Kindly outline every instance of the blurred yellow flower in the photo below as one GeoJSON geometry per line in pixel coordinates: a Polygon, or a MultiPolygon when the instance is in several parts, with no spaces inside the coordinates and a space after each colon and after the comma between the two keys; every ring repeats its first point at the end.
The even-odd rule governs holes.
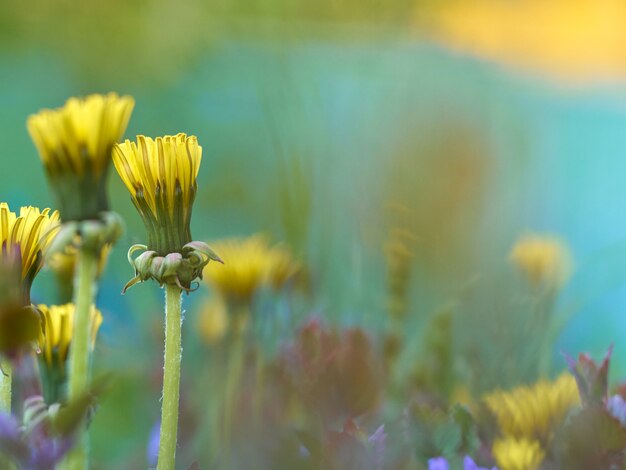
{"type": "Polygon", "coordinates": [[[108,210],[108,201],[106,195],[106,179],[113,146],[122,136],[127,126],[135,101],[129,96],[120,97],[114,93],[106,95],[91,95],[84,98],[70,98],[63,107],[55,110],[45,109],[28,118],[27,125],[30,134],[39,152],[53,190],[55,191],[64,220],[82,220],[95,217],[101,212],[108,210]]]}
{"type": "Polygon", "coordinates": [[[620,0],[521,0],[517,1],[501,0],[454,0],[440,3],[429,18],[418,17],[418,21],[428,21],[430,33],[438,40],[452,48],[511,65],[524,67],[570,81],[626,77],[626,33],[623,27],[623,20],[626,16],[626,3],[620,0]]]}
{"type": "Polygon", "coordinates": [[[30,304],[30,288],[35,277],[42,267],[44,262],[44,257],[59,226],[59,215],[57,211],[52,212],[48,209],[41,210],[31,206],[21,208],[19,215],[11,211],[7,203],[0,203],[0,240],[2,248],[0,252],[0,261],[8,265],[19,266],[21,273],[21,286],[24,306],[30,304]]]}
{"type": "Polygon", "coordinates": [[[526,235],[517,241],[510,252],[510,259],[528,279],[532,285],[545,287],[549,289],[557,289],[563,286],[571,274],[572,268],[571,254],[565,243],[554,237],[534,235],[526,235]]]}
{"type": "MultiPolygon", "coordinates": [[[[68,282],[72,282],[77,262],[78,251],[74,246],[69,246],[64,250],[53,253],[48,259],[47,266],[61,279],[68,282]]],[[[105,244],[99,255],[97,270],[98,277],[100,277],[106,266],[110,252],[112,247],[111,244],[105,244]]]]}
{"type": "MultiPolygon", "coordinates": [[[[69,304],[48,306],[39,304],[38,309],[42,312],[44,321],[44,331],[41,332],[39,342],[42,349],[42,357],[46,365],[50,367],[59,367],[63,369],[68,356],[68,352],[72,338],[75,309],[74,304],[69,304]]],[[[102,315],[100,311],[92,306],[91,315],[91,347],[93,348],[95,344],[97,334],[102,321],[102,315]]]]}
{"type": "Polygon", "coordinates": [[[163,256],[170,253],[181,252],[184,245],[192,241],[190,230],[192,207],[197,191],[197,178],[202,156],[202,148],[195,137],[180,133],[174,136],[159,137],[155,139],[137,135],[137,142],[126,141],[115,146],[113,160],[116,169],[131,195],[132,200],[146,227],[148,239],[148,248],[163,256]]]}
{"type": "Polygon", "coordinates": [[[570,410],[580,404],[580,400],[576,382],[572,375],[568,373],[564,373],[553,382],[542,380],[531,386],[522,386],[509,391],[494,391],[483,398],[487,406],[495,416],[501,430],[505,436],[523,439],[537,440],[546,443],[551,438],[557,426],[561,424],[570,410]]]}
{"type": "Polygon", "coordinates": [[[134,103],[133,99],[127,96],[121,97],[114,93],[106,95],[91,95],[84,98],[70,98],[63,107],[55,110],[45,109],[27,119],[28,129],[40,153],[47,170],[53,174],[69,173],[84,174],[88,172],[101,173],[105,171],[111,158],[112,147],[121,137],[127,126],[134,103]]]}
{"type": "Polygon", "coordinates": [[[208,344],[214,344],[220,341],[225,335],[228,329],[229,323],[226,306],[220,297],[216,296],[203,305],[199,318],[199,329],[202,337],[208,344]]]}
{"type": "Polygon", "coordinates": [[[275,289],[280,289],[299,271],[300,266],[293,258],[288,250],[280,246],[270,246],[267,238],[261,235],[257,235],[242,239],[232,239],[215,242],[215,250],[224,261],[224,265],[209,269],[205,269],[204,275],[207,282],[217,290],[219,294],[229,301],[249,303],[259,288],[265,285],[269,285],[275,289]]]}
{"type": "Polygon", "coordinates": [[[276,245],[270,248],[269,256],[270,260],[267,265],[269,283],[274,290],[279,290],[301,270],[301,264],[295,260],[289,250],[283,246],[279,245],[276,245]]]}
{"type": "Polygon", "coordinates": [[[540,444],[536,441],[526,439],[504,438],[495,441],[492,448],[493,455],[500,470],[535,470],[539,468],[545,456],[540,444]]]}

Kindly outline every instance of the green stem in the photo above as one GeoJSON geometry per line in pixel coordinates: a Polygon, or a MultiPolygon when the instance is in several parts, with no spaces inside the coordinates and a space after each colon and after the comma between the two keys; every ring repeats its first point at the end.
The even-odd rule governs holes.
{"type": "Polygon", "coordinates": [[[229,353],[226,380],[224,392],[223,426],[222,431],[222,452],[227,458],[231,458],[231,453],[233,418],[237,397],[238,388],[240,384],[243,371],[244,357],[244,339],[242,333],[238,332],[231,342],[229,353]]]}
{"type": "Polygon", "coordinates": [[[11,363],[8,359],[4,359],[0,361],[2,369],[0,373],[0,411],[11,413],[12,382],[12,368],[11,363]]]}
{"type": "MultiPolygon", "coordinates": [[[[69,371],[68,396],[69,400],[75,400],[85,392],[89,383],[90,349],[91,309],[96,295],[96,285],[95,281],[97,274],[98,254],[88,249],[83,249],[79,252],[74,283],[74,297],[75,309],[73,333],[69,356],[69,371]]],[[[84,470],[88,468],[88,437],[85,429],[83,436],[78,441],[74,449],[69,453],[64,466],[65,470],[84,470]]]]}
{"type": "Polygon", "coordinates": [[[221,449],[226,458],[230,458],[233,450],[231,447],[233,434],[233,418],[238,397],[238,393],[244,371],[245,355],[245,340],[246,330],[250,316],[250,310],[248,306],[232,306],[228,309],[231,314],[232,321],[231,334],[229,344],[225,384],[223,400],[223,420],[221,449]]]}
{"type": "Polygon", "coordinates": [[[157,470],[175,470],[175,457],[177,441],[179,394],[181,359],[182,354],[181,343],[181,328],[182,324],[181,309],[181,290],[178,286],[167,284],[166,289],[165,336],[165,350],[162,407],[158,461],[157,470]]]}

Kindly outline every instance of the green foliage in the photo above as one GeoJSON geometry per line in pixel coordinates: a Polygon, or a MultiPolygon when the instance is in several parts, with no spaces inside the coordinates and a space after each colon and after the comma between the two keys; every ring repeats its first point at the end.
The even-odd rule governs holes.
{"type": "Polygon", "coordinates": [[[452,459],[464,455],[472,455],[479,447],[480,442],[478,436],[477,427],[473,417],[467,409],[460,405],[454,405],[446,413],[439,409],[434,409],[426,405],[416,405],[411,410],[411,414],[409,418],[409,424],[411,432],[411,441],[419,461],[424,461],[429,458],[441,456],[452,459]]]}

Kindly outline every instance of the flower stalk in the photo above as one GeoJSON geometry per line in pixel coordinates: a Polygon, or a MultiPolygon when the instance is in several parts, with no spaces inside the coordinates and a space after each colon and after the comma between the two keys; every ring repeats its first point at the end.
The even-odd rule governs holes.
{"type": "Polygon", "coordinates": [[[10,361],[5,359],[1,361],[0,382],[0,411],[11,413],[12,386],[12,369],[10,361]]]}
{"type": "MultiPolygon", "coordinates": [[[[64,222],[51,251],[65,253],[78,250],[78,258],[74,281],[74,294],[75,314],[69,362],[68,396],[71,401],[88,391],[90,376],[89,372],[91,327],[91,312],[97,289],[98,265],[105,246],[114,244],[122,232],[121,218],[109,210],[106,184],[113,146],[124,135],[135,101],[130,97],[110,93],[106,95],[92,95],[82,98],[70,98],[60,109],[44,109],[28,118],[27,127],[42,160],[51,189],[56,197],[64,222]]],[[[75,449],[67,458],[65,468],[73,470],[84,470],[87,466],[87,429],[75,449]]]]}
{"type": "Polygon", "coordinates": [[[158,470],[173,470],[175,466],[175,458],[177,441],[178,419],[180,372],[182,353],[181,345],[182,339],[181,331],[182,323],[181,307],[182,299],[182,289],[176,285],[167,284],[165,288],[165,339],[164,370],[161,423],[158,460],[158,470]]]}
{"type": "Polygon", "coordinates": [[[165,315],[165,343],[162,412],[157,470],[174,470],[177,439],[181,352],[181,298],[183,290],[188,293],[195,289],[206,265],[211,261],[222,261],[209,246],[201,242],[192,240],[190,230],[192,207],[197,189],[197,178],[202,152],[196,137],[181,133],[174,136],[151,138],[139,135],[136,142],[127,141],[114,147],[113,160],[116,169],[131,195],[131,199],[143,221],[146,229],[147,243],[134,245],[129,249],[128,258],[130,264],[134,269],[135,275],[125,286],[123,292],[132,286],[150,279],[165,287],[166,296],[165,315]]]}
{"type": "MultiPolygon", "coordinates": [[[[68,398],[72,400],[78,398],[86,389],[89,383],[90,373],[89,369],[90,363],[91,313],[97,289],[96,283],[99,255],[86,247],[82,247],[78,256],[78,263],[75,278],[75,318],[69,358],[69,369],[68,398]]],[[[88,456],[88,437],[86,429],[81,439],[68,456],[66,462],[66,470],[83,470],[87,468],[88,456]]]]}

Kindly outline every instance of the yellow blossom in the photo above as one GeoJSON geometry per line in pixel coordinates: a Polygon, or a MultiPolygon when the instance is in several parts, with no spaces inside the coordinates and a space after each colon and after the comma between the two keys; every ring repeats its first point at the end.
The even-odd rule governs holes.
{"type": "Polygon", "coordinates": [[[270,248],[270,261],[266,266],[268,273],[269,282],[273,289],[279,290],[301,270],[301,265],[293,257],[290,251],[282,245],[277,245],[270,248]]]}
{"type": "Polygon", "coordinates": [[[278,246],[270,247],[267,238],[261,235],[256,235],[243,239],[231,239],[220,241],[215,243],[216,250],[224,261],[225,265],[205,270],[204,275],[208,282],[226,299],[237,302],[249,303],[258,289],[265,285],[270,285],[276,289],[281,287],[298,271],[299,267],[286,249],[278,246]]]}
{"type": "MultiPolygon", "coordinates": [[[[568,82],[624,77],[626,73],[626,35],[623,28],[623,19],[626,15],[626,4],[621,0],[516,0],[452,0],[444,2],[434,2],[433,16],[420,19],[428,21],[430,34],[440,41],[456,50],[479,56],[488,60],[494,60],[517,68],[522,67],[541,72],[568,82]]],[[[424,11],[423,5],[419,3],[418,13],[424,11]]]]}
{"type": "Polygon", "coordinates": [[[553,382],[542,380],[531,386],[522,386],[509,391],[498,391],[488,394],[484,399],[487,406],[496,417],[500,428],[504,435],[520,439],[524,438],[544,442],[548,442],[555,430],[563,421],[570,410],[580,404],[580,400],[575,380],[569,373],[564,373],[553,382]]]}
{"type": "Polygon", "coordinates": [[[526,439],[504,438],[495,441],[492,448],[493,455],[500,470],[535,470],[539,468],[545,456],[540,444],[536,441],[526,439]]]}
{"type": "Polygon", "coordinates": [[[18,266],[21,274],[21,286],[24,305],[30,304],[30,288],[35,277],[43,265],[45,255],[57,230],[59,222],[59,215],[57,211],[52,212],[48,209],[41,210],[31,206],[21,208],[19,214],[12,212],[7,203],[0,203],[0,238],[2,246],[0,257],[3,264],[18,266]]]}
{"type": "MultiPolygon", "coordinates": [[[[66,282],[72,282],[77,263],[78,251],[75,247],[71,246],[62,251],[56,252],[51,255],[48,261],[48,267],[61,279],[66,282]]],[[[106,265],[111,248],[111,244],[105,244],[99,255],[97,270],[98,276],[99,278],[102,274],[106,265]]]]}
{"type": "Polygon", "coordinates": [[[64,220],[83,220],[97,217],[99,213],[109,210],[106,194],[106,177],[110,163],[113,145],[121,138],[127,126],[135,101],[129,96],[120,97],[114,93],[106,95],[91,95],[84,98],[70,98],[63,107],[53,110],[45,109],[28,118],[27,127],[44,163],[52,188],[56,193],[64,220]]]}
{"type": "Polygon", "coordinates": [[[202,336],[209,344],[214,344],[220,341],[225,335],[228,329],[228,318],[226,306],[221,298],[216,296],[211,300],[206,302],[202,308],[199,320],[199,329],[202,336]]]}
{"type": "MultiPolygon", "coordinates": [[[[68,356],[68,352],[72,339],[75,310],[74,304],[70,303],[69,304],[48,306],[39,304],[38,308],[42,313],[44,321],[44,331],[41,332],[39,341],[42,349],[42,357],[47,366],[58,366],[63,368],[68,356]]],[[[100,311],[92,306],[91,315],[91,347],[93,348],[95,344],[97,334],[102,321],[102,315],[100,311]]]]}
{"type": "Polygon", "coordinates": [[[191,242],[190,223],[192,208],[197,189],[196,181],[202,157],[202,148],[195,137],[180,133],[175,136],[158,137],[154,139],[139,135],[136,142],[126,141],[115,146],[113,160],[116,169],[131,195],[132,200],[143,220],[146,227],[148,239],[148,248],[163,256],[169,253],[180,252],[187,243],[191,242]]]}
{"type": "Polygon", "coordinates": [[[534,286],[542,286],[552,289],[556,289],[562,286],[570,276],[572,265],[570,252],[565,244],[557,238],[547,236],[527,235],[518,240],[512,249],[510,255],[511,260],[534,286]]]}

